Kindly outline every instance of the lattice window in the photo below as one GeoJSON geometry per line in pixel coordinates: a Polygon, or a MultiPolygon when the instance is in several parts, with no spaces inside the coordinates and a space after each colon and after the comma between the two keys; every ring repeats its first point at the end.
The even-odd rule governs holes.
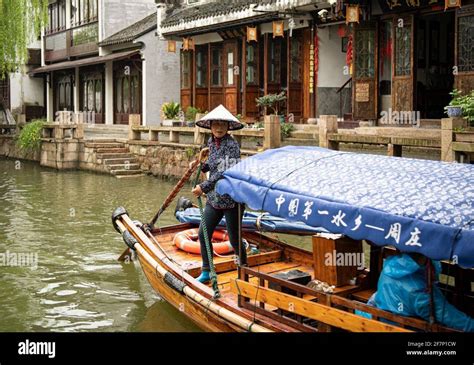
{"type": "Polygon", "coordinates": [[[358,30],[356,36],[356,55],[355,59],[356,65],[356,78],[363,78],[365,77],[370,78],[374,77],[375,73],[374,61],[375,59],[375,30],[358,30]]]}
{"type": "Polygon", "coordinates": [[[458,71],[465,72],[474,71],[474,15],[468,16],[459,17],[458,30],[458,71]]]}
{"type": "MultiPolygon", "coordinates": [[[[10,109],[10,89],[9,76],[7,75],[4,79],[0,78],[0,103],[6,108],[10,109]]],[[[0,108],[1,110],[1,105],[0,108]]]]}
{"type": "Polygon", "coordinates": [[[411,26],[400,27],[396,26],[395,29],[395,76],[405,76],[411,74],[411,26]]]}

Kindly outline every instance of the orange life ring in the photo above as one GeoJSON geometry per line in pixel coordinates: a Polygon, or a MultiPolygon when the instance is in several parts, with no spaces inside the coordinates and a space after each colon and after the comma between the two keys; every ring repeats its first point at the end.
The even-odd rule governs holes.
{"type": "MultiPolygon", "coordinates": [[[[191,229],[185,230],[175,235],[173,240],[173,244],[182,250],[189,253],[197,254],[201,253],[200,245],[198,236],[199,228],[193,228],[191,229]]],[[[212,244],[214,253],[218,255],[224,255],[233,252],[233,248],[228,239],[228,235],[227,231],[221,230],[215,230],[212,237],[212,244]]]]}

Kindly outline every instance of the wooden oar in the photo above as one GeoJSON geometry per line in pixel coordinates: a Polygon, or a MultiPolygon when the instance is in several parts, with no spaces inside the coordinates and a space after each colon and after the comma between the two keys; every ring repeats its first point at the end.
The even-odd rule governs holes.
{"type": "Polygon", "coordinates": [[[188,168],[183,176],[179,181],[174,188],[170,193],[160,208],[151,221],[148,225],[151,229],[152,228],[160,216],[169,205],[174,199],[184,185],[189,179],[199,164],[204,162],[207,158],[209,153],[209,149],[204,147],[200,152],[197,158],[192,165],[188,168]]]}
{"type": "MultiPolygon", "coordinates": [[[[185,173],[182,177],[174,187],[167,197],[158,211],[149,223],[144,225],[144,232],[151,232],[154,225],[160,216],[171,203],[182,188],[192,175],[196,168],[207,159],[209,152],[209,148],[205,147],[200,151],[198,156],[191,166],[187,169],[185,173]]],[[[128,247],[120,256],[117,260],[121,262],[125,261],[130,254],[130,250],[128,247]]]]}

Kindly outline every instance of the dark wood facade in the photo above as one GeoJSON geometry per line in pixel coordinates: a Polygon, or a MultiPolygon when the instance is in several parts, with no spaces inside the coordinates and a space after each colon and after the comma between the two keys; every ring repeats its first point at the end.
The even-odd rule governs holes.
{"type": "Polygon", "coordinates": [[[263,34],[258,37],[258,41],[252,41],[248,42],[242,29],[226,33],[222,35],[225,39],[221,42],[196,45],[194,50],[181,50],[181,105],[184,111],[190,106],[196,107],[203,111],[210,111],[221,103],[234,114],[240,114],[246,121],[256,121],[262,116],[264,111],[257,106],[255,99],[266,94],[285,91],[287,95],[287,101],[282,107],[281,114],[292,116],[291,120],[298,122],[304,118],[310,117],[309,74],[305,67],[309,58],[309,47],[311,41],[309,28],[293,31],[292,38],[287,31],[284,36],[273,38],[273,34],[263,34]]]}
{"type": "Polygon", "coordinates": [[[463,2],[462,8],[444,10],[439,1],[436,5],[406,9],[371,17],[371,21],[362,22],[352,27],[353,43],[353,68],[352,72],[353,88],[352,102],[354,118],[376,120],[379,116],[382,108],[380,100],[382,94],[391,94],[391,111],[406,112],[419,112],[422,118],[440,119],[445,116],[443,108],[451,100],[450,91],[456,88],[466,93],[474,89],[474,56],[472,35],[474,30],[474,1],[463,2]],[[384,66],[390,68],[388,73],[384,66]]]}

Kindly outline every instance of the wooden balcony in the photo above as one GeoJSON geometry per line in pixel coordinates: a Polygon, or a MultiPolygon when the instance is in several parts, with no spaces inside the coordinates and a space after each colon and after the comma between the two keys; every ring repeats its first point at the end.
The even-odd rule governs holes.
{"type": "Polygon", "coordinates": [[[73,57],[92,55],[98,53],[98,21],[85,25],[69,29],[46,35],[44,40],[45,46],[45,62],[49,63],[58,61],[67,60],[73,57]]]}

